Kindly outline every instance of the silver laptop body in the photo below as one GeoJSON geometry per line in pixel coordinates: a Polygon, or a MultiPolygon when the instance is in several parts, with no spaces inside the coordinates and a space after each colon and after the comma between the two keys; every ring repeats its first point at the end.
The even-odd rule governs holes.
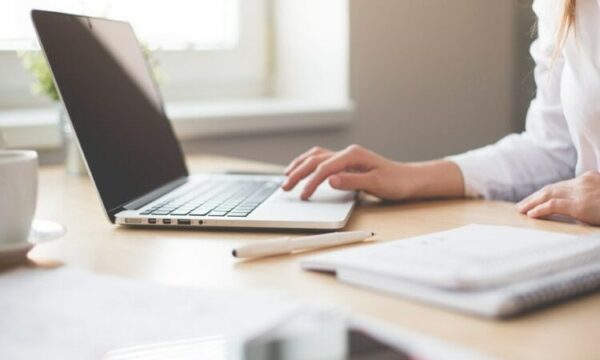
{"type": "Polygon", "coordinates": [[[213,227],[314,229],[338,229],[345,226],[355,202],[355,195],[351,192],[344,192],[333,189],[327,184],[321,186],[309,202],[300,200],[300,188],[289,193],[282,191],[280,187],[284,177],[272,175],[223,175],[208,174],[190,176],[185,184],[139,208],[123,211],[116,214],[116,223],[130,225],[213,227]],[[238,183],[243,185],[233,187],[251,190],[236,198],[235,191],[219,191],[220,186],[228,187],[232,183],[238,183]],[[166,202],[173,205],[162,212],[166,202]]]}
{"type": "Polygon", "coordinates": [[[257,174],[209,174],[189,175],[180,146],[164,110],[162,98],[131,26],[124,22],[44,11],[32,10],[32,17],[39,39],[81,147],[87,166],[109,219],[114,223],[132,226],[154,226],[264,228],[310,229],[340,229],[346,224],[355,202],[355,193],[336,190],[324,183],[309,201],[300,201],[301,184],[291,193],[283,192],[280,187],[284,176],[257,174]]]}

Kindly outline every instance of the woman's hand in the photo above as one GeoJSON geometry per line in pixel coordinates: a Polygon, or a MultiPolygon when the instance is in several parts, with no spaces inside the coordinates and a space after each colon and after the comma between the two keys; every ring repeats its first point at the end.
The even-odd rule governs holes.
{"type": "Polygon", "coordinates": [[[462,196],[463,192],[462,176],[457,166],[447,161],[407,164],[395,162],[357,145],[352,145],[341,151],[337,152],[318,147],[312,149],[296,158],[286,169],[287,180],[282,186],[284,190],[290,191],[302,180],[311,176],[300,195],[303,200],[309,199],[319,185],[328,179],[330,185],[334,188],[342,190],[361,190],[383,199],[394,200],[418,197],[453,196],[462,196]]]}
{"type": "Polygon", "coordinates": [[[521,201],[518,205],[518,211],[532,218],[541,218],[553,215],[560,215],[567,216],[591,225],[600,225],[600,172],[592,171],[570,180],[561,182],[547,186],[521,201]]]}
{"type": "Polygon", "coordinates": [[[341,190],[362,190],[379,197],[387,199],[398,199],[406,197],[406,190],[402,185],[402,170],[400,165],[375,153],[356,145],[352,145],[341,151],[335,152],[318,147],[312,149],[293,160],[286,170],[287,180],[283,185],[283,190],[290,191],[303,179],[312,174],[311,178],[306,184],[301,195],[302,200],[307,200],[321,183],[328,179],[331,186],[341,190]]]}

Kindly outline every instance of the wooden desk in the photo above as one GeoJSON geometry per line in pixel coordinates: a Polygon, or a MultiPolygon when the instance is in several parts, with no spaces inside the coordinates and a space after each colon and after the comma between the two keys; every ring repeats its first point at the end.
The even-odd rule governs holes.
{"type": "MultiPolygon", "coordinates": [[[[514,320],[494,321],[479,319],[438,308],[380,294],[338,283],[331,276],[301,271],[297,263],[303,255],[285,256],[262,260],[239,262],[230,256],[231,247],[241,243],[282,236],[273,232],[244,232],[128,229],[111,225],[105,217],[100,203],[88,178],[67,176],[61,167],[46,167],[41,170],[38,218],[54,220],[67,225],[68,233],[62,240],[37,246],[30,254],[30,258],[38,263],[58,262],[90,269],[100,273],[114,274],[127,277],[149,279],[160,283],[213,288],[245,289],[278,288],[303,297],[331,301],[345,307],[406,328],[460,344],[503,358],[520,359],[600,359],[600,293],[514,320]]],[[[348,228],[376,231],[381,241],[417,235],[472,223],[507,225],[575,233],[590,232],[592,228],[529,219],[516,213],[512,203],[460,200],[401,204],[389,206],[365,203],[360,205],[350,221],[348,228]]],[[[275,169],[266,165],[214,157],[195,157],[189,160],[190,169],[194,171],[229,168],[242,169],[275,169]]]]}

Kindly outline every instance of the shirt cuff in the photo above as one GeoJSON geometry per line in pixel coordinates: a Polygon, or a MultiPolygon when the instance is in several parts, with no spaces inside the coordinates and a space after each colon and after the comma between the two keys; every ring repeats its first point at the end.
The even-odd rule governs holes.
{"type": "Polygon", "coordinates": [[[461,171],[463,179],[465,196],[471,198],[483,198],[487,194],[485,180],[480,175],[482,171],[478,166],[478,162],[473,159],[473,153],[465,153],[463,154],[455,155],[446,157],[445,160],[451,161],[455,163],[461,171]]]}

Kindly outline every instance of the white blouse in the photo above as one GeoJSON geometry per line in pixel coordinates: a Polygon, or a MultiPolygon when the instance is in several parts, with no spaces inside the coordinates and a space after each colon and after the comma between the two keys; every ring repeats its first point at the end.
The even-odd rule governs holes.
{"type": "Polygon", "coordinates": [[[538,92],[529,109],[524,132],[507,136],[495,144],[450,157],[459,167],[464,175],[466,196],[518,201],[545,185],[572,178],[586,171],[600,169],[600,0],[577,0],[576,28],[572,29],[561,51],[555,57],[556,41],[563,0],[535,0],[533,6],[534,11],[538,17],[538,37],[531,47],[531,53],[536,64],[534,74],[538,92]]]}

